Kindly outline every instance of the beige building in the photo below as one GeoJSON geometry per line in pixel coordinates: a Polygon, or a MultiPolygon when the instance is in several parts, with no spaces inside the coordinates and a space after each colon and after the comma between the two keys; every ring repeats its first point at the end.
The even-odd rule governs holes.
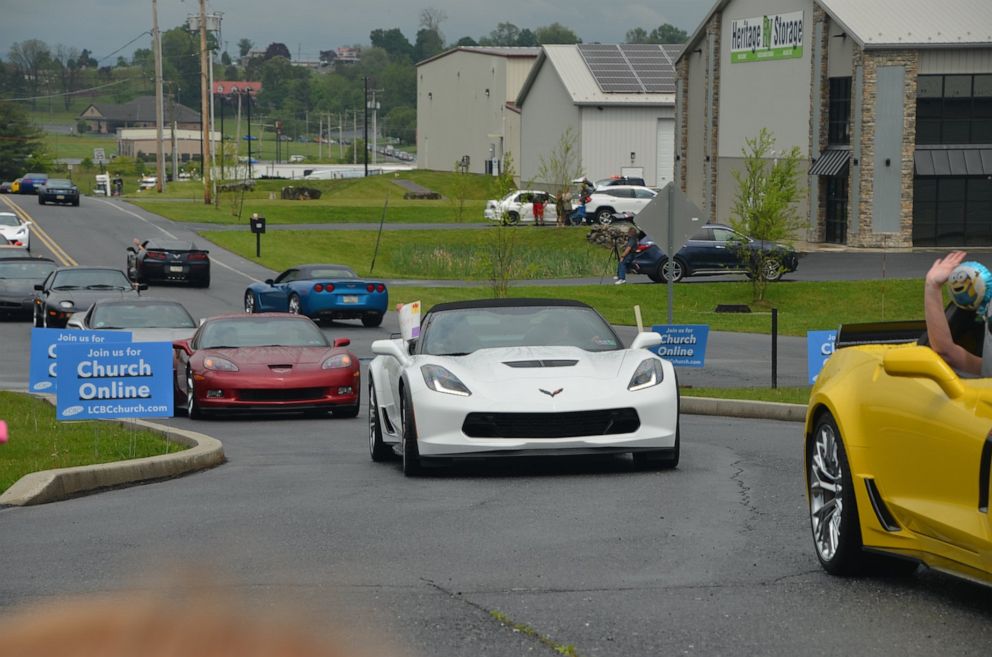
{"type": "Polygon", "coordinates": [[[441,53],[417,64],[417,166],[422,169],[450,171],[461,165],[471,173],[497,173],[505,154],[512,157],[515,169],[519,172],[520,148],[520,114],[514,102],[540,52],[539,48],[515,47],[458,47],[441,53]]]}
{"type": "MultiPolygon", "coordinates": [[[[154,127],[156,123],[155,96],[143,96],[122,104],[91,104],[80,114],[79,119],[87,122],[93,131],[106,134],[112,134],[122,128],[131,128],[154,127]]],[[[201,124],[199,113],[181,104],[166,102],[163,109],[163,120],[166,125],[176,124],[176,127],[186,129],[198,129],[201,124]]]]}
{"type": "Polygon", "coordinates": [[[718,221],[727,221],[737,188],[732,172],[741,168],[744,143],[767,127],[774,135],[779,153],[797,146],[802,154],[806,193],[802,209],[809,222],[806,240],[858,246],[945,246],[992,245],[992,4],[986,0],[871,0],[718,0],[692,36],[678,59],[676,181],[692,200],[718,221]]]}
{"type": "MultiPolygon", "coordinates": [[[[178,129],[174,130],[166,129],[163,133],[163,149],[166,159],[172,159],[174,149],[179,160],[199,159],[201,154],[201,140],[202,134],[201,130],[178,129]]],[[[130,157],[137,157],[141,155],[152,155],[156,153],[156,145],[157,129],[120,129],[118,133],[118,155],[130,157]]],[[[215,144],[219,143],[221,133],[214,131],[211,137],[215,144]]]]}

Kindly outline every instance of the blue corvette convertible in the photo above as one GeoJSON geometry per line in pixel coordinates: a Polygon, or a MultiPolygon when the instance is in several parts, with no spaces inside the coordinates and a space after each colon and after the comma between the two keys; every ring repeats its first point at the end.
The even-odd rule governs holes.
{"type": "Polygon", "coordinates": [[[247,313],[282,312],[305,315],[315,320],[360,319],[365,327],[380,326],[388,305],[388,290],[383,282],[359,279],[355,272],[346,266],[334,264],[309,264],[296,266],[283,272],[276,278],[253,284],[246,289],[244,297],[244,308],[247,313]]]}

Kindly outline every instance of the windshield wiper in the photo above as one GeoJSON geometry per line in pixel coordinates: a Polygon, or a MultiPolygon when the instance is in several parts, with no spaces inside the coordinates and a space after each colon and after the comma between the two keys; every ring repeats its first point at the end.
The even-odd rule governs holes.
{"type": "Polygon", "coordinates": [[[86,289],[112,289],[121,290],[125,289],[125,287],[108,284],[91,284],[86,286],[86,289]]]}
{"type": "Polygon", "coordinates": [[[61,286],[56,286],[50,289],[55,290],[72,290],[79,289],[79,286],[75,285],[59,285],[61,286]]]}
{"type": "Polygon", "coordinates": [[[452,352],[448,353],[442,353],[436,354],[434,355],[441,356],[461,356],[470,355],[468,354],[472,352],[452,352]]]}

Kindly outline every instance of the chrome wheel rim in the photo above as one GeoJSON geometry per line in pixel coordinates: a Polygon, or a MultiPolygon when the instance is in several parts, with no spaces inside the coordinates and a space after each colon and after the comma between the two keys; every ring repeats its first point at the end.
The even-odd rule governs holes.
{"type": "Polygon", "coordinates": [[[663,265],[663,270],[666,280],[679,280],[682,276],[682,267],[677,261],[669,260],[663,265]]]}
{"type": "Polygon", "coordinates": [[[824,423],[819,429],[813,441],[809,480],[810,496],[810,512],[813,536],[816,548],[821,558],[827,562],[834,557],[839,547],[842,529],[843,503],[843,495],[842,469],[839,453],[839,442],[832,426],[824,423]]]}
{"type": "Polygon", "coordinates": [[[245,297],[244,307],[246,313],[250,314],[254,313],[254,308],[255,304],[253,295],[251,293],[247,293],[245,297]]]}
{"type": "Polygon", "coordinates": [[[604,212],[599,215],[599,220],[602,225],[608,225],[612,223],[612,214],[604,212]]]}
{"type": "Polygon", "coordinates": [[[776,280],[780,275],[780,265],[775,259],[767,259],[764,264],[765,278],[768,280],[776,280]]]}
{"type": "Polygon", "coordinates": [[[194,410],[195,399],[194,395],[195,395],[193,384],[193,379],[191,371],[187,371],[186,379],[187,387],[187,416],[191,418],[194,410]]]}
{"type": "Polygon", "coordinates": [[[289,299],[289,303],[288,312],[291,314],[299,314],[300,308],[300,302],[298,297],[293,296],[289,299]]]}
{"type": "Polygon", "coordinates": [[[370,381],[369,388],[369,443],[370,453],[374,453],[375,443],[375,431],[377,423],[377,400],[376,400],[374,387],[370,381]]]}

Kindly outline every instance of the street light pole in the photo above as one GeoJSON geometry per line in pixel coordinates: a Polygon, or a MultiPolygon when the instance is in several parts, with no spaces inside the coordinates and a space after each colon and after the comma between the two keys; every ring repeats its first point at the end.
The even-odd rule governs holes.
{"type": "Polygon", "coordinates": [[[164,183],[165,171],[163,142],[163,94],[162,87],[163,83],[161,45],[161,38],[158,26],[157,9],[157,0],[152,0],[153,22],[153,28],[152,32],[153,40],[155,76],[155,104],[156,126],[156,191],[162,194],[164,183]]]}

